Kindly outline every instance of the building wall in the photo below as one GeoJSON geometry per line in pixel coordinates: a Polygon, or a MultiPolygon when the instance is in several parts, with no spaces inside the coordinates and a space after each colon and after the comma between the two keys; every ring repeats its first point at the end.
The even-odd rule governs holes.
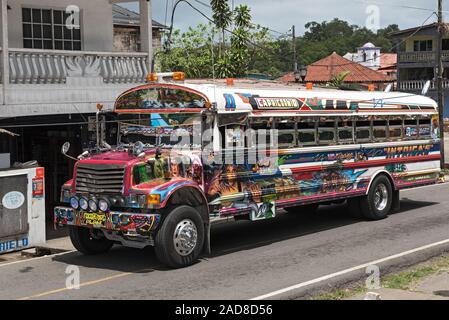
{"type": "Polygon", "coordinates": [[[112,6],[108,0],[9,0],[8,4],[11,8],[8,12],[9,47],[14,48],[23,48],[22,12],[21,7],[51,8],[63,10],[70,5],[77,5],[80,9],[80,22],[82,30],[82,51],[112,51],[113,47],[113,31],[112,6]]]}
{"type": "MultiPolygon", "coordinates": [[[[138,52],[141,50],[140,39],[140,27],[114,26],[113,46],[113,50],[119,52],[138,52]]],[[[157,49],[161,47],[161,33],[158,29],[153,29],[153,35],[152,33],[153,41],[153,48],[157,49]]]]}
{"type": "MultiPolygon", "coordinates": [[[[411,38],[406,41],[406,52],[414,52],[414,41],[421,40],[434,40],[434,37],[429,35],[418,35],[411,38]]],[[[435,51],[437,50],[437,41],[433,41],[433,46],[432,50],[435,51]]]]}

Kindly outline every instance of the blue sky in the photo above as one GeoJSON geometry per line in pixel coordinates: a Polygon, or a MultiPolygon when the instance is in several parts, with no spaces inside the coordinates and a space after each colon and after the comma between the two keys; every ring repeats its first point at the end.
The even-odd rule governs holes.
{"type": "MultiPolygon", "coordinates": [[[[353,24],[364,26],[367,20],[367,6],[374,5],[379,8],[379,22],[380,28],[395,23],[402,28],[414,27],[420,25],[432,14],[432,10],[436,10],[438,0],[329,0],[233,0],[234,5],[245,4],[250,6],[254,22],[281,32],[286,32],[295,24],[299,34],[303,33],[305,22],[330,20],[336,17],[346,20],[353,24]]],[[[181,2],[176,11],[174,27],[183,30],[191,26],[207,21],[186,4],[181,2]]],[[[152,0],[153,6],[153,18],[162,23],[170,24],[171,6],[177,0],[152,0]],[[168,6],[167,20],[165,20],[167,2],[168,6]]],[[[189,0],[192,4],[209,16],[211,10],[199,2],[209,3],[209,0],[189,0]]],[[[138,12],[138,3],[121,4],[138,12]]],[[[445,20],[449,21],[449,12],[445,12],[445,20]]],[[[434,15],[427,23],[437,21],[434,15]]]]}

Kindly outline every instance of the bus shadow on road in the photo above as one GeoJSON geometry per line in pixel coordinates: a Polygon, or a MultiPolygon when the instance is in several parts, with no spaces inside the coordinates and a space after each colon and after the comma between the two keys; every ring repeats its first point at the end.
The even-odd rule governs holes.
{"type": "MultiPolygon", "coordinates": [[[[223,226],[218,226],[211,232],[212,252],[211,258],[243,250],[247,250],[295,238],[303,237],[315,233],[335,229],[353,224],[362,223],[377,223],[375,222],[365,221],[361,218],[352,217],[346,204],[339,205],[328,205],[321,206],[316,213],[312,214],[281,214],[276,219],[271,221],[267,220],[256,222],[242,221],[237,223],[235,227],[230,224],[223,226]]],[[[393,214],[396,215],[409,211],[439,204],[436,202],[422,201],[418,201],[402,198],[400,209],[393,214]]]]}
{"type": "Polygon", "coordinates": [[[400,209],[397,211],[392,213],[394,214],[398,214],[413,210],[440,204],[438,202],[420,201],[414,200],[407,198],[401,198],[400,205],[400,209]]]}
{"type": "MultiPolygon", "coordinates": [[[[315,233],[335,229],[357,223],[377,223],[375,222],[368,222],[349,216],[347,204],[321,206],[317,212],[312,214],[290,213],[280,213],[275,219],[254,222],[244,221],[231,222],[212,226],[211,237],[212,254],[204,258],[204,260],[246,250],[254,249],[290,239],[303,237],[315,233]]],[[[124,272],[137,273],[149,273],[153,271],[169,271],[173,269],[160,265],[154,252],[154,248],[136,249],[118,246],[114,246],[108,253],[98,255],[88,256],[75,252],[53,257],[53,260],[71,265],[75,265],[90,268],[105,269],[124,272]]],[[[394,215],[405,213],[410,210],[414,210],[439,204],[435,202],[419,201],[401,198],[401,208],[394,215]]]]}

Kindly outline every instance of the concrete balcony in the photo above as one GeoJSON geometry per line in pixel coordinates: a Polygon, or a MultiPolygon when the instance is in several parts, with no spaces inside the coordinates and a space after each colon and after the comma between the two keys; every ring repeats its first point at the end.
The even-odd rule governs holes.
{"type": "Polygon", "coordinates": [[[2,103],[0,117],[9,117],[63,113],[86,113],[95,112],[97,103],[102,103],[107,108],[111,108],[117,96],[122,92],[134,86],[144,83],[148,70],[148,53],[89,52],[27,49],[18,49],[10,48],[8,56],[9,70],[9,82],[5,85],[1,83],[2,89],[0,95],[2,103]]]}
{"type": "MultiPolygon", "coordinates": [[[[436,52],[434,51],[430,51],[426,52],[400,52],[398,55],[398,64],[417,63],[432,64],[435,62],[436,58],[436,52]]],[[[449,62],[449,51],[443,51],[443,61],[448,62],[449,62]]]]}
{"type": "MultiPolygon", "coordinates": [[[[411,91],[422,91],[426,82],[428,81],[424,80],[409,80],[407,81],[401,81],[399,82],[398,91],[406,91],[404,92],[411,91]]],[[[445,79],[444,81],[443,79],[443,88],[445,89],[449,89],[449,80],[445,79]]],[[[436,90],[436,83],[435,81],[431,81],[431,85],[430,90],[436,90]]]]}

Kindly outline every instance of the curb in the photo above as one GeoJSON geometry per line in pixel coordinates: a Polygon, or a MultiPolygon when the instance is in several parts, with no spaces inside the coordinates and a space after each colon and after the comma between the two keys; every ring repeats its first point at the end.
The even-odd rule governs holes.
{"type": "MultiPolygon", "coordinates": [[[[267,299],[268,300],[305,300],[313,298],[315,296],[335,290],[347,287],[365,281],[370,274],[367,274],[365,268],[360,268],[360,269],[336,277],[287,292],[275,296],[267,299]]],[[[397,272],[449,252],[449,243],[443,244],[418,252],[397,258],[377,264],[380,269],[381,278],[386,275],[397,272]]]]}

